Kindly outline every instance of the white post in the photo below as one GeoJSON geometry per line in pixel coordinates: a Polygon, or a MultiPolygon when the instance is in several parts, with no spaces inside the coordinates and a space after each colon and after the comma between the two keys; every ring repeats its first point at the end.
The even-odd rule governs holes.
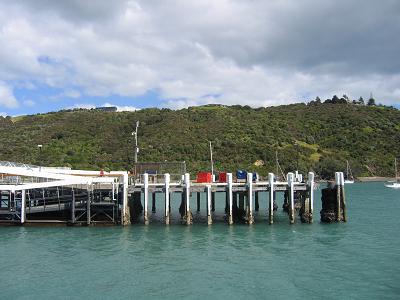
{"type": "Polygon", "coordinates": [[[289,194],[290,207],[289,211],[290,219],[290,223],[293,224],[295,220],[295,216],[294,201],[294,174],[292,173],[288,173],[287,176],[288,180],[289,194]]]}
{"type": "Polygon", "coordinates": [[[247,216],[248,224],[253,224],[254,222],[253,214],[252,213],[253,207],[252,203],[253,185],[252,181],[253,177],[253,175],[252,173],[248,173],[247,176],[248,195],[247,196],[247,216]]]}
{"type": "Polygon", "coordinates": [[[25,223],[26,217],[26,194],[25,190],[21,190],[22,195],[21,200],[21,224],[25,223]]]}
{"type": "Polygon", "coordinates": [[[274,175],[273,173],[269,173],[268,175],[269,185],[269,224],[273,224],[273,218],[274,200],[274,175]]]}
{"type": "Polygon", "coordinates": [[[312,222],[313,218],[313,211],[314,193],[314,174],[313,172],[309,172],[308,175],[309,197],[309,202],[310,208],[309,206],[310,218],[310,222],[312,222]]]}
{"type": "Polygon", "coordinates": [[[232,173],[227,173],[227,177],[228,189],[227,188],[229,203],[229,212],[228,223],[229,225],[233,224],[233,193],[232,195],[233,178],[232,173]]]}
{"type": "Polygon", "coordinates": [[[144,175],[143,173],[144,191],[144,221],[145,225],[147,225],[149,224],[148,215],[148,196],[149,180],[148,173],[145,173],[144,175]]]}
{"type": "Polygon", "coordinates": [[[207,207],[207,221],[208,225],[210,225],[212,224],[212,220],[211,203],[212,196],[211,189],[211,185],[207,185],[206,188],[207,207]]]}
{"type": "Polygon", "coordinates": [[[184,177],[185,187],[186,212],[186,221],[187,225],[188,225],[192,224],[190,206],[190,175],[189,173],[185,173],[184,177]]]}
{"type": "Polygon", "coordinates": [[[335,172],[335,179],[336,191],[337,207],[336,220],[338,223],[341,219],[340,215],[341,215],[341,178],[340,172],[335,172]]]}
{"type": "Polygon", "coordinates": [[[128,174],[127,172],[123,174],[123,194],[122,213],[122,218],[121,223],[124,225],[129,225],[130,223],[130,213],[128,207],[128,174]]]}
{"type": "Polygon", "coordinates": [[[165,179],[165,216],[165,221],[166,225],[168,225],[170,220],[170,213],[169,209],[170,203],[169,191],[170,181],[170,173],[169,175],[168,173],[164,175],[165,179]]]}
{"type": "Polygon", "coordinates": [[[345,192],[344,179],[344,175],[342,171],[341,173],[340,179],[341,183],[341,189],[342,193],[341,194],[342,208],[343,212],[343,216],[342,220],[345,222],[347,222],[346,202],[345,197],[345,192]]]}

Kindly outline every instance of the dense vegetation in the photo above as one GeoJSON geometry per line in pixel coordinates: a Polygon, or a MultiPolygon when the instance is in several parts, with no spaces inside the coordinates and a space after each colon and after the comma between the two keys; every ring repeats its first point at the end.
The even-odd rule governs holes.
{"type": "Polygon", "coordinates": [[[349,160],[355,176],[393,175],[393,162],[395,156],[400,156],[400,111],[393,108],[340,103],[314,103],[308,104],[297,104],[275,107],[253,109],[247,106],[229,106],[212,105],[176,110],[150,108],[134,112],[104,112],[93,110],[77,110],[25,116],[0,118],[0,160],[5,160],[52,166],[68,166],[81,169],[131,169],[133,162],[133,142],[131,133],[134,129],[136,121],[140,120],[139,141],[139,161],[186,161],[189,171],[209,170],[209,140],[213,142],[215,166],[216,170],[234,171],[240,168],[256,171],[262,174],[275,171],[275,154],[277,150],[282,167],[286,171],[298,169],[302,171],[314,170],[322,177],[327,177],[336,171],[345,169],[345,161],[349,160]],[[39,151],[37,144],[43,144],[43,149],[39,151]]]}

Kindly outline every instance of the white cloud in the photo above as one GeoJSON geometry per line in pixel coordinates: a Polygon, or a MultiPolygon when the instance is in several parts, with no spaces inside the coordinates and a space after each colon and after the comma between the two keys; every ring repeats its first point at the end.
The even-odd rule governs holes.
{"type": "Polygon", "coordinates": [[[28,107],[32,107],[35,106],[36,103],[32,100],[25,100],[24,102],[23,100],[23,105],[28,107]]]}
{"type": "Polygon", "coordinates": [[[93,109],[97,107],[93,104],[83,103],[76,103],[75,105],[65,108],[68,109],[93,109]]]}
{"type": "Polygon", "coordinates": [[[104,107],[116,107],[118,112],[127,111],[135,111],[139,110],[138,108],[131,106],[120,106],[112,104],[107,102],[102,105],[104,107]]]}
{"type": "MultiPolygon", "coordinates": [[[[397,57],[400,51],[398,35],[400,5],[394,1],[364,1],[362,6],[354,0],[339,4],[332,0],[278,1],[207,0],[203,1],[113,1],[99,0],[89,5],[83,1],[50,1],[46,0],[13,2],[0,0],[0,81],[47,85],[64,90],[58,97],[84,101],[84,95],[106,97],[112,95],[133,97],[142,95],[149,91],[157,91],[164,100],[163,105],[175,108],[206,103],[247,104],[254,106],[274,105],[294,102],[319,96],[323,98],[345,93],[355,98],[368,96],[371,90],[379,101],[389,104],[400,102],[400,61],[397,57]]],[[[16,105],[16,99],[9,96],[8,105],[16,105]]],[[[119,108],[129,110],[135,109],[134,105],[119,108]]]]}
{"type": "Polygon", "coordinates": [[[0,107],[11,108],[17,108],[19,105],[18,101],[15,98],[12,89],[6,84],[0,81],[0,107]]]}

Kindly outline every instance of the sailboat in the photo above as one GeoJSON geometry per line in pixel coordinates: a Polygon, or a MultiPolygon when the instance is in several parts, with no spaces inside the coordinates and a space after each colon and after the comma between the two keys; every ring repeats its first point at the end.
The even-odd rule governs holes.
{"type": "Polygon", "coordinates": [[[344,182],[346,184],[353,184],[354,182],[354,178],[352,174],[352,173],[348,160],[346,160],[346,165],[347,163],[346,170],[346,176],[344,182]]]}
{"type": "Polygon", "coordinates": [[[395,182],[388,182],[388,183],[384,185],[389,188],[400,189],[400,184],[397,172],[397,160],[395,157],[395,182]]]}

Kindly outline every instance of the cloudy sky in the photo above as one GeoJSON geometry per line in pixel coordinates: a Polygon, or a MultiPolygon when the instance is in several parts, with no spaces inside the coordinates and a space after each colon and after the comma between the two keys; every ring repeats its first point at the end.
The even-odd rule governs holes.
{"type": "Polygon", "coordinates": [[[256,107],[306,101],[319,96],[324,99],[334,94],[368,98],[371,92],[379,103],[398,106],[400,102],[400,1],[396,0],[324,0],[269,0],[202,0],[196,1],[176,0],[154,1],[97,0],[93,1],[69,0],[0,0],[0,114],[15,115],[58,110],[64,108],[115,105],[121,110],[149,107],[163,107],[178,108],[209,103],[246,104],[256,107]]]}

